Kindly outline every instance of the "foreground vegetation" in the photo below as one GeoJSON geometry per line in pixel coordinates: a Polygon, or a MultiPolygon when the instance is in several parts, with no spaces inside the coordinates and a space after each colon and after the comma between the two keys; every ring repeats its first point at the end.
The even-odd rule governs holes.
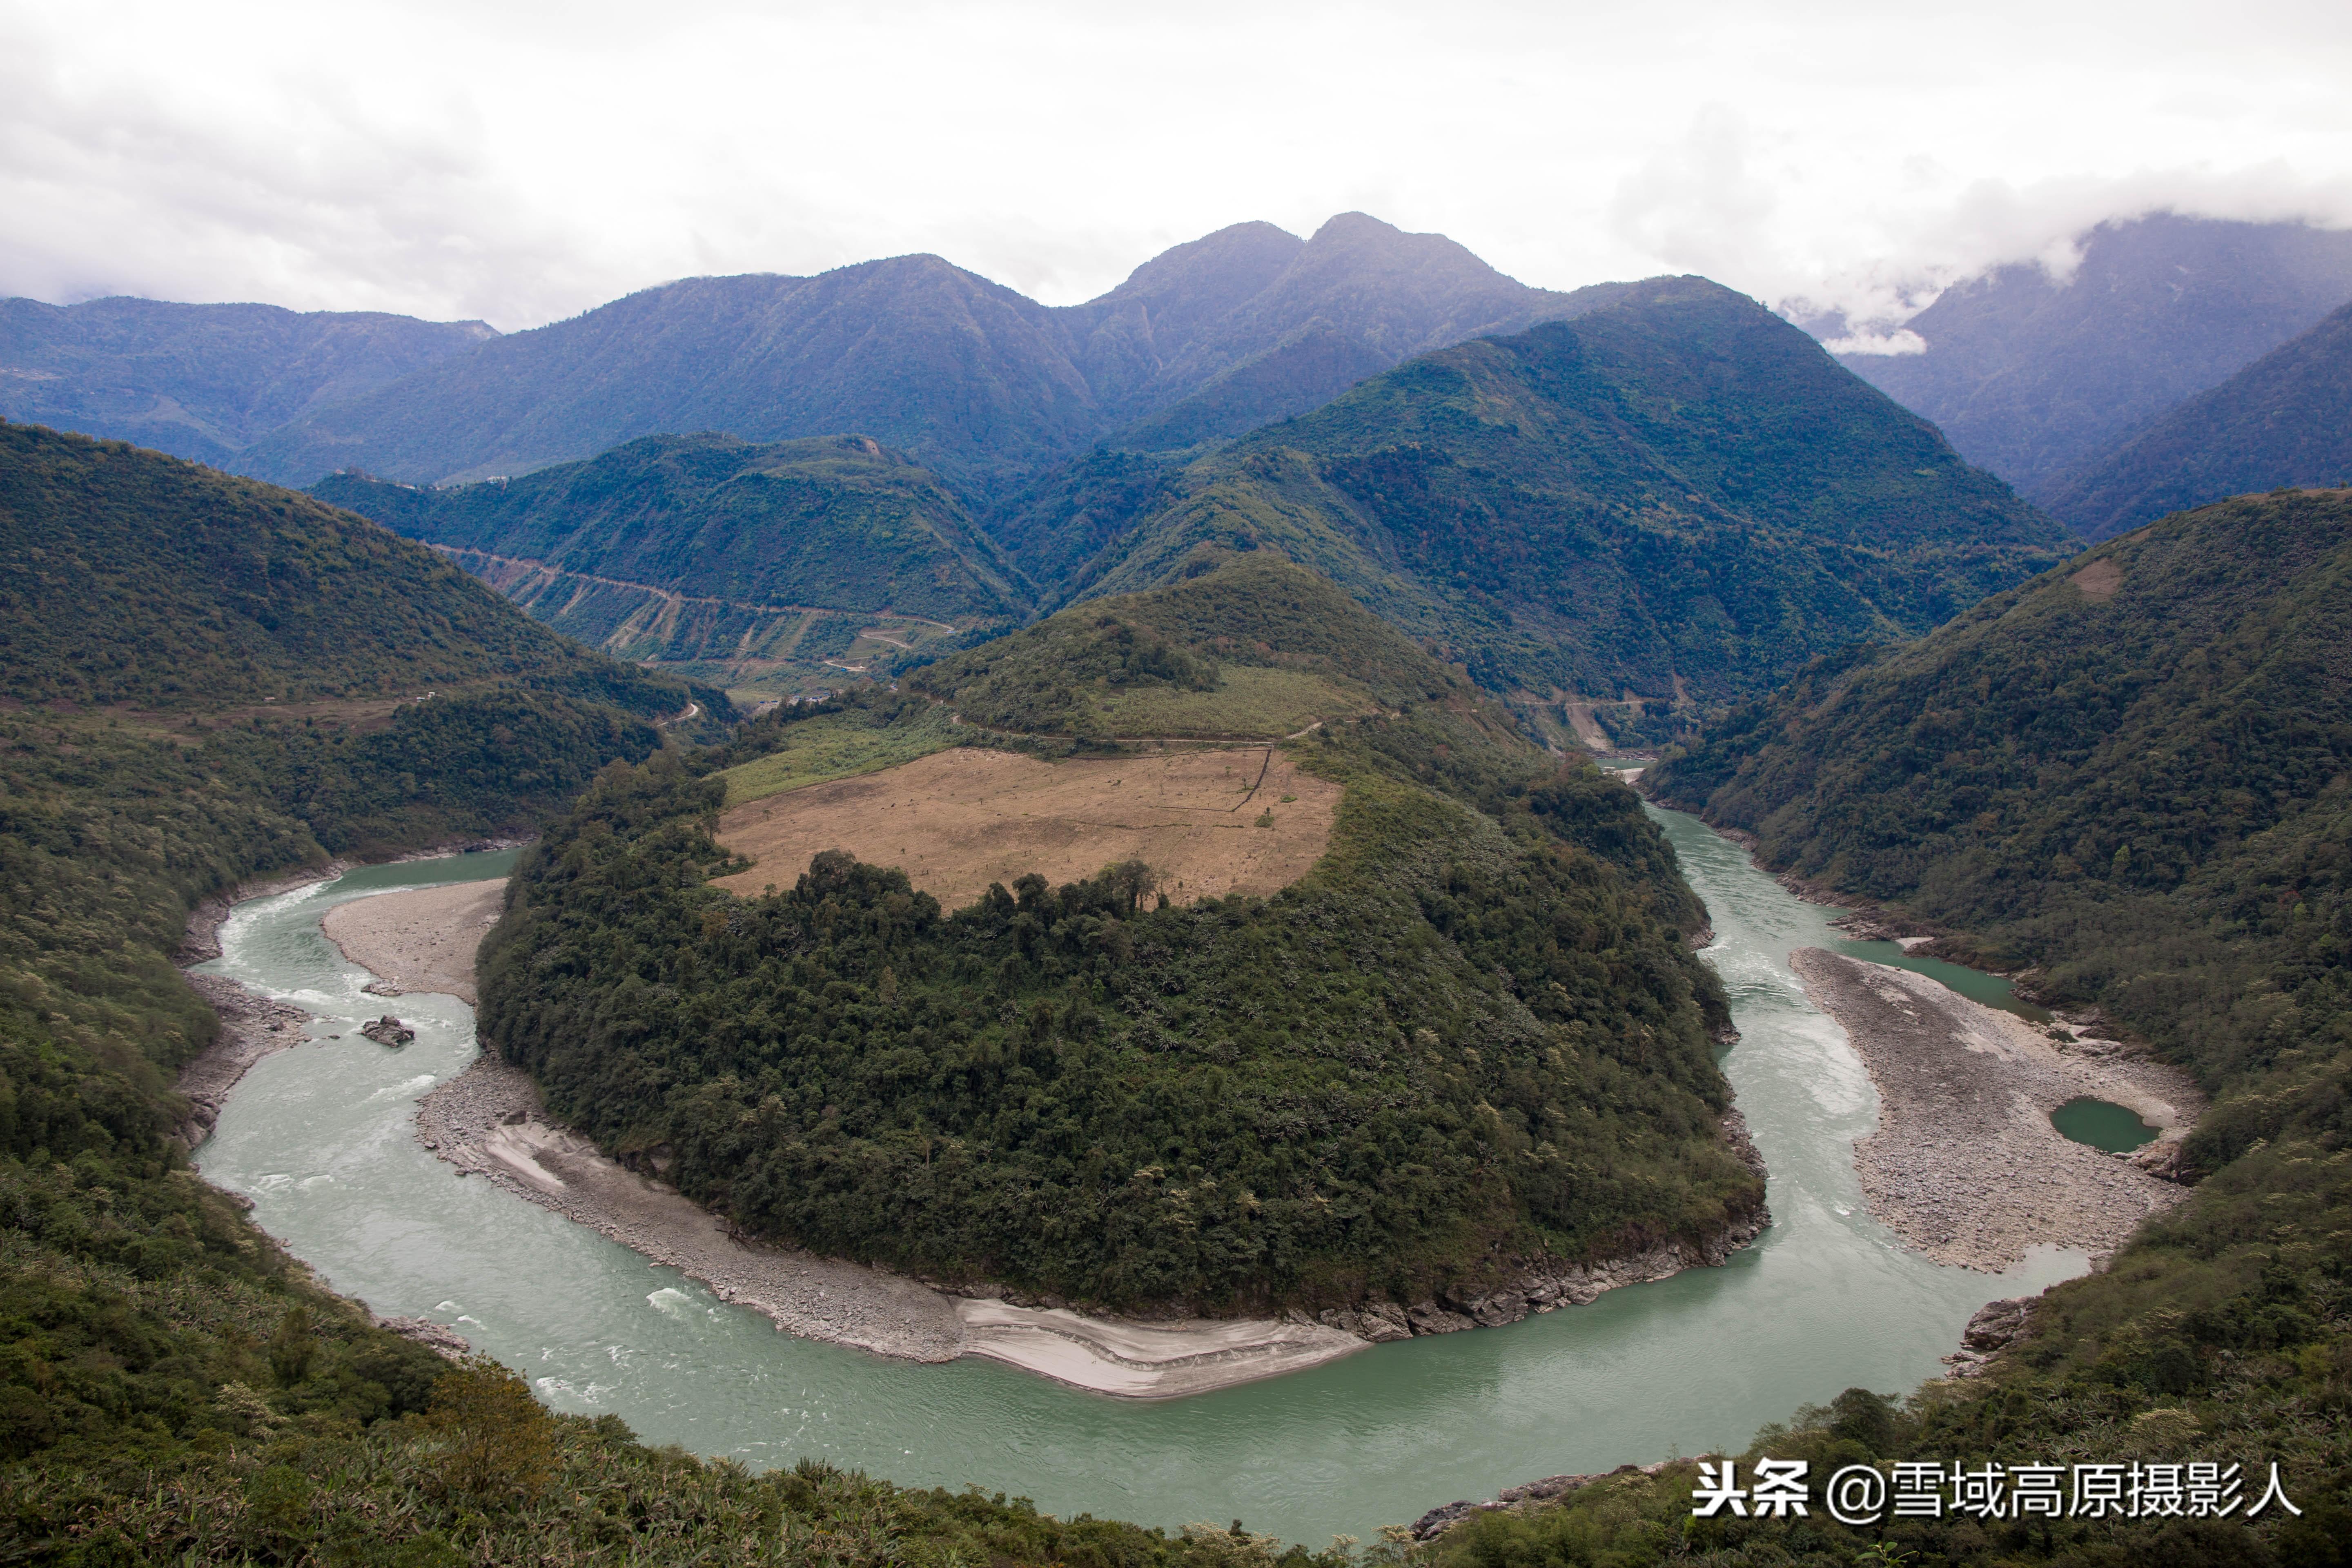
{"type": "Polygon", "coordinates": [[[1455,676],[1297,567],[1246,560],[1142,598],[1087,606],[921,675],[987,716],[1058,715],[1092,683],[1215,689],[1220,658],[1308,669],[1354,649],[1360,685],[1402,710],[1333,723],[1295,745],[1298,765],[1345,785],[1330,851],[1304,880],[1275,896],[1172,905],[1137,863],[1056,889],[1032,876],[952,912],[890,870],[828,853],[771,897],[742,900],[704,881],[738,867],[710,836],[727,786],[806,725],[864,721],[885,734],[937,722],[922,696],[877,693],[756,721],[728,746],[611,771],[518,868],[514,908],[483,952],[483,1039],[539,1079],[555,1112],[754,1233],[954,1280],[988,1279],[1078,1302],[1221,1310],[1468,1299],[1534,1268],[1714,1237],[1757,1209],[1762,1187],[1719,1137],[1727,1095],[1708,1037],[1727,1020],[1720,988],[1684,943],[1701,914],[1632,795],[1586,764],[1564,768],[1518,738],[1455,676]],[[1238,598],[1259,618],[1229,622],[1217,608],[1238,598]]]}
{"type": "MultiPolygon", "coordinates": [[[[1958,1562],[2339,1563],[2352,1527],[2352,689],[2351,499],[2288,493],[2221,503],[2123,537],[1911,646],[1827,661],[1655,772],[1659,797],[1756,834],[1766,863],[1885,903],[1944,931],[1944,950],[1996,967],[2031,966],[2036,993],[2066,1007],[2092,1007],[2199,1076],[2215,1100],[2183,1152],[2191,1200],[2140,1233],[2105,1271],[2056,1289],[1983,1384],[1930,1386],[1898,1413],[1853,1394],[1854,1416],[1822,1418],[1811,1436],[1764,1443],[1776,1454],[1853,1436],[1868,1454],[2019,1460],[2206,1459],[2284,1467],[2305,1518],[2263,1532],[2182,1521],[2111,1529],[1914,1521],[1889,1538],[1958,1562]]],[[[1627,1536],[1597,1497],[1542,1524],[1484,1526],[1492,1551],[1577,1563],[1627,1536]]],[[[1853,1550],[1816,1523],[1733,1528],[1743,1562],[1853,1550]]],[[[1447,1553],[1486,1552],[1467,1537],[1447,1553]]]]}

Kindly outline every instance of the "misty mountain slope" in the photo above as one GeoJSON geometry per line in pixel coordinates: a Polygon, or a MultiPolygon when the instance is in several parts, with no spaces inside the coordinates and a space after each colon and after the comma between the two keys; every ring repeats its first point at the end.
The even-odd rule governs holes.
{"type": "Polygon", "coordinates": [[[425,484],[514,473],[594,454],[646,434],[712,428],[759,443],[855,431],[907,452],[975,499],[1000,499],[1105,435],[1263,360],[1267,369],[1227,384],[1193,423],[1202,434],[1230,434],[1316,404],[1413,352],[1583,309],[1588,298],[1527,289],[1441,237],[1408,235],[1362,215],[1343,215],[1304,242],[1265,224],[1239,225],[1153,258],[1112,292],[1076,307],[1047,308],[930,256],[869,262],[806,279],[762,276],[691,279],[637,293],[570,321],[509,337],[278,432],[240,460],[252,472],[299,484],[346,467],[425,484]]]}
{"type": "MultiPolygon", "coordinates": [[[[1616,297],[1628,285],[1601,285],[1567,293],[1528,288],[1496,271],[1465,247],[1441,235],[1405,233],[1360,212],[1328,220],[1258,293],[1187,337],[1175,331],[1154,331],[1170,360],[1139,397],[1106,408],[1141,422],[1117,437],[1117,445],[1166,450],[1244,431],[1318,406],[1356,382],[1420,353],[1478,337],[1523,330],[1539,321],[1570,318],[1616,297]]],[[[1096,303],[1119,300],[1125,287],[1096,303]]]]}
{"type": "Polygon", "coordinates": [[[1033,597],[937,476],[862,437],[828,437],[763,446],[710,434],[640,438],[588,461],[551,466],[515,479],[428,489],[337,473],[311,492],[410,536],[445,548],[542,621],[621,658],[693,667],[684,673],[737,683],[846,668],[1027,619],[1033,597]]]}
{"type": "Polygon", "coordinates": [[[436,322],[379,312],[306,312],[259,304],[179,304],[118,296],[62,308],[25,298],[0,300],[0,417],[137,443],[187,458],[220,463],[264,434],[324,405],[353,398],[499,335],[481,321],[436,322]]]}
{"type": "Polygon", "coordinates": [[[1936,422],[1958,451],[2039,501],[2063,472],[2099,455],[2132,430],[2184,398],[2215,384],[2352,299],[2352,234],[2289,224],[2257,225],[2161,216],[2098,226],[2082,238],[2083,262],[2068,282],[2057,284],[2034,264],[2010,265],[1948,291],[1908,323],[1928,343],[1925,353],[1901,356],[1846,355],[1843,362],[1901,403],[1936,422]]]}
{"type": "MultiPolygon", "coordinates": [[[[1118,525],[1116,476],[1078,477],[1058,499],[1112,541],[1070,579],[1045,584],[1064,597],[1131,591],[1193,571],[1201,553],[1270,546],[1318,569],[1410,632],[1444,643],[1484,685],[1544,704],[1581,697],[1708,703],[1767,687],[1814,655],[1864,637],[1913,636],[2058,559],[2063,531],[1954,453],[1934,428],[1843,370],[1807,336],[1748,299],[1700,279],[1655,279],[1584,317],[1430,353],[1373,378],[1314,413],[1260,430],[1175,474],[1128,473],[1141,514],[1118,525]]],[[[1052,531],[1043,503],[1022,522],[1034,536],[1052,531]]]]}
{"type": "Polygon", "coordinates": [[[2176,511],[2236,495],[2286,487],[2340,487],[2352,483],[2352,306],[2347,306],[2212,389],[2190,398],[2102,458],[2053,482],[2049,490],[2049,509],[2087,539],[2105,539],[2176,511]]]}

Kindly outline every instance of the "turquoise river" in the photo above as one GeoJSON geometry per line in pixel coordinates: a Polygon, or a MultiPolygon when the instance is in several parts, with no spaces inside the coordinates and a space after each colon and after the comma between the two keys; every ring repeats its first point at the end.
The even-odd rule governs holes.
{"type": "MultiPolygon", "coordinates": [[[[470,1008],[449,997],[412,994],[392,1005],[419,1037],[397,1052],[358,1037],[355,1024],[386,1009],[318,931],[328,907],[384,889],[504,874],[509,858],[478,856],[374,868],[236,909],[214,969],[312,1012],[311,1041],[261,1060],[239,1085],[197,1161],[208,1180],[252,1198],[257,1221],[334,1286],[383,1312],[434,1317],[530,1378],[556,1409],[620,1415],[643,1438],[768,1467],[812,1455],[899,1481],[1028,1496],[1042,1509],[1167,1525],[1228,1521],[1318,1546],[1338,1532],[1364,1539],[1440,1504],[1538,1478],[1744,1445],[1758,1427],[1854,1384],[1898,1392],[1937,1374],[1969,1314],[1989,1299],[2031,1292],[2083,1269],[2081,1256],[2045,1250],[2003,1277],[1935,1266],[1907,1251],[1864,1213],[1850,1145],[1874,1126],[1874,1092],[1838,1026],[1809,1004],[1785,961],[1792,948],[1816,944],[1939,973],[1886,945],[1845,942],[1824,923],[1836,912],[1800,901],[1692,817],[1657,812],[1716,927],[1706,958],[1723,974],[1742,1037],[1724,1062],[1770,1173],[1771,1229],[1735,1259],[1506,1327],[1385,1345],[1307,1373],[1174,1402],[1140,1405],[1085,1394],[982,1360],[919,1366],[794,1338],[614,1243],[439,1163],[413,1139],[414,1101],[477,1056],[470,1008]]],[[[1986,978],[1954,971],[1940,976],[1981,990],[1986,978]]]]}

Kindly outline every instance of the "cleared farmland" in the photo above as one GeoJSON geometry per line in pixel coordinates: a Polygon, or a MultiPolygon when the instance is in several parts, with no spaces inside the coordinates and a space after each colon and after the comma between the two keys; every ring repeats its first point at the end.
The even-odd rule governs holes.
{"type": "Polygon", "coordinates": [[[731,807],[719,819],[719,841],[754,862],[752,868],[715,884],[746,896],[793,885],[818,852],[842,848],[870,863],[897,867],[950,910],[970,903],[989,887],[1034,871],[1055,885],[1087,877],[1118,861],[1141,858],[1158,873],[1161,890],[1180,904],[1234,893],[1269,894],[1302,877],[1327,848],[1340,787],[1298,771],[1280,751],[1261,747],[1048,763],[1010,752],[966,747],[944,751],[883,771],[803,787],[731,807]]]}

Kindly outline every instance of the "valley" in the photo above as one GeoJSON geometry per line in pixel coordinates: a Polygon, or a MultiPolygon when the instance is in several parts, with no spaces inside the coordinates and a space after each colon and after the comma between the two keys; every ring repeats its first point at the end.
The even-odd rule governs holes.
{"type": "Polygon", "coordinates": [[[787,1558],[873,1568],[1638,1568],[1658,1561],[2322,1564],[2351,1514],[2345,1175],[2352,513],[2341,437],[2352,256],[2333,230],[2155,214],[1953,282],[1874,354],[1699,276],[1531,289],[1450,241],[1346,213],[1305,237],[1244,223],[1161,252],[1093,300],[1050,307],[930,255],[662,285],[529,331],[251,306],[6,302],[7,412],[104,429],[0,423],[0,1514],[45,1559],[430,1563],[787,1558]],[[1694,1514],[1692,1456],[1893,1474],[1927,1464],[2283,1465],[2309,1517],[2233,1519],[1694,1514]]]}

